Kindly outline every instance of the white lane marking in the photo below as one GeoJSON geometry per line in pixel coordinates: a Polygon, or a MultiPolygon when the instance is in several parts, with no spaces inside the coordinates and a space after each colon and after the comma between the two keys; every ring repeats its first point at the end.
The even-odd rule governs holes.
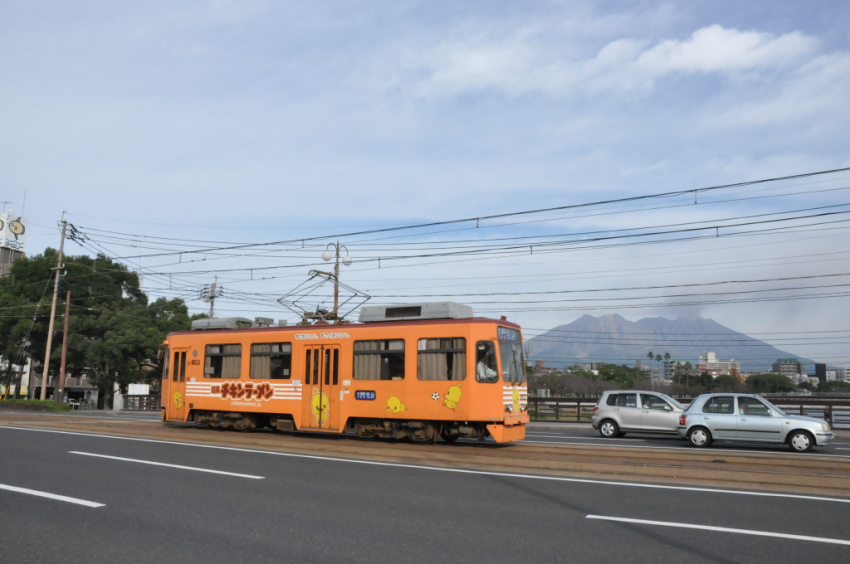
{"type": "Polygon", "coordinates": [[[98,503],[71,497],[60,495],[24,488],[17,487],[3,484],[0,484],[0,490],[3,490],[31,495],[85,506],[94,508],[103,507],[106,505],[104,504],[98,503]]]}
{"type": "Polygon", "coordinates": [[[177,465],[134,459],[98,454],[75,451],[69,451],[69,454],[74,454],[108,459],[132,462],[150,465],[167,467],[185,470],[189,470],[215,474],[225,475],[253,479],[264,479],[264,477],[259,476],[228,472],[215,470],[177,465]]]}
{"type": "Polygon", "coordinates": [[[670,522],[625,518],[591,515],[586,515],[587,519],[603,520],[647,525],[651,525],[722,532],[787,539],[809,541],[850,546],[850,541],[845,540],[781,533],[711,526],[670,522]]]}
{"type": "Polygon", "coordinates": [[[600,480],[509,473],[460,469],[351,459],[333,457],[279,452],[212,445],[207,445],[174,441],[158,440],[54,430],[6,426],[0,425],[2,429],[19,430],[111,439],[185,446],[248,453],[317,460],[323,460],[368,465],[418,469],[452,473],[506,477],[540,480],[603,485],[713,493],[723,493],[761,497],[771,497],[849,503],[850,498],[834,498],[817,496],[751,491],[742,491],[695,487],[666,485],[630,482],[619,482],[600,480]]]}

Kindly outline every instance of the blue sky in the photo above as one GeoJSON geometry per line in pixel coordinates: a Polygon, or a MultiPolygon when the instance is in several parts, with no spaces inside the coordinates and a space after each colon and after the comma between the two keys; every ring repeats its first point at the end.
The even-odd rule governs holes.
{"type": "MultiPolygon", "coordinates": [[[[0,8],[0,178],[3,196],[19,212],[25,190],[31,254],[56,243],[55,223],[64,209],[76,225],[165,237],[257,242],[345,231],[360,226],[384,226],[482,215],[681,189],[848,166],[850,71],[850,11],[840,2],[463,2],[149,2],[132,3],[96,2],[4,2],[0,8]]],[[[533,277],[516,287],[537,290],[655,284],[727,279],[739,270],[695,271],[699,265],[775,257],[775,262],[742,272],[740,278],[764,278],[788,272],[839,272],[844,266],[831,258],[790,267],[781,258],[825,253],[847,247],[845,230],[814,239],[782,235],[755,247],[733,242],[700,242],[665,246],[665,251],[612,250],[497,261],[410,266],[379,274],[352,266],[345,276],[359,288],[397,291],[451,284],[454,291],[495,291],[507,272],[533,277]],[[581,273],[606,269],[622,272],[603,279],[581,273]]],[[[619,312],[631,319],[652,315],[705,315],[741,331],[845,329],[846,297],[823,300],[695,308],[589,311],[594,314],[619,312]]],[[[478,238],[631,227],[844,203],[841,191],[726,205],[714,212],[667,210],[590,218],[578,216],[544,225],[491,228],[478,238]]],[[[524,326],[545,328],[577,318],[581,311],[513,313],[524,326]]],[[[223,275],[225,282],[248,292],[283,293],[296,284],[296,272],[291,279],[245,282],[223,275]]],[[[841,356],[844,346],[801,349],[799,354],[841,356]]],[[[228,310],[279,317],[278,313],[234,302],[228,310]]],[[[179,272],[160,258],[146,258],[142,267],[179,272]]],[[[352,256],[373,256],[372,250],[351,241],[352,256]]],[[[220,261],[249,268],[269,260],[220,261]]]]}

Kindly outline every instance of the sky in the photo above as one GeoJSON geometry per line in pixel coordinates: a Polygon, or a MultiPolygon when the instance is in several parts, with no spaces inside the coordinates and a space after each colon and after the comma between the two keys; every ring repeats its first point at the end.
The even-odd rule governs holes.
{"type": "MultiPolygon", "coordinates": [[[[317,240],[258,257],[255,249],[207,255],[207,265],[185,266],[183,258],[139,248],[140,240],[168,239],[170,252],[208,245],[287,241],[367,230],[601,201],[849,167],[850,10],[841,2],[330,2],[215,1],[151,2],[3,2],[0,6],[0,198],[28,218],[27,253],[57,246],[61,213],[79,229],[99,236],[98,247],[67,244],[71,254],[107,251],[143,272],[151,297],[181,295],[195,312],[207,310],[197,291],[213,281],[215,263],[226,296],[217,305],[220,314],[297,319],[274,301],[301,283],[311,268],[328,268],[319,258],[328,240],[317,240]]],[[[544,216],[551,221],[509,225],[503,220],[403,232],[395,240],[363,235],[342,237],[354,263],[343,271],[343,281],[374,296],[370,304],[455,299],[493,317],[503,314],[527,328],[527,335],[591,314],[621,313],[625,318],[702,316],[771,342],[771,333],[794,332],[800,344],[779,347],[833,364],[850,361],[846,340],[814,332],[847,330],[848,297],[682,306],[677,292],[659,286],[849,273],[848,233],[840,223],[815,231],[814,218],[797,231],[682,241],[659,244],[471,258],[390,260],[419,247],[465,245],[497,238],[576,234],[732,218],[845,204],[850,172],[702,195],[698,206],[684,207],[690,195],[644,209],[604,207],[605,214],[578,210],[544,216]],[[593,290],[624,287],[653,287],[630,293],[581,294],[596,300],[529,306],[536,296],[478,297],[480,293],[593,290]]],[[[788,282],[784,286],[842,284],[839,277],[788,282]]],[[[750,282],[735,289],[768,289],[782,284],[750,282]]]]}

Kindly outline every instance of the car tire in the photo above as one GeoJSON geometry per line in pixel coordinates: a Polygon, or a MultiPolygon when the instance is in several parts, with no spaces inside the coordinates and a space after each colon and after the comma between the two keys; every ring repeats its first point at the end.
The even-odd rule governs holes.
{"type": "Polygon", "coordinates": [[[610,419],[606,419],[600,423],[599,430],[602,437],[607,438],[613,438],[617,437],[621,435],[617,423],[610,419]]]}
{"type": "Polygon", "coordinates": [[[713,440],[710,431],[709,431],[703,427],[694,427],[688,433],[687,437],[690,445],[699,448],[704,448],[709,446],[713,440]]]}
{"type": "Polygon", "coordinates": [[[811,451],[815,445],[815,439],[808,431],[794,431],[790,434],[787,441],[789,446],[793,451],[802,453],[811,451]]]}

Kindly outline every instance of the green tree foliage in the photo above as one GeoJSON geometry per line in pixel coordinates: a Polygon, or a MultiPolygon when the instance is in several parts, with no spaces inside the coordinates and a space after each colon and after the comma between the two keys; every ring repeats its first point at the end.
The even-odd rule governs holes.
{"type": "MultiPolygon", "coordinates": [[[[158,377],[150,377],[148,373],[161,368],[157,357],[158,347],[169,332],[189,328],[191,321],[186,305],[179,299],[169,300],[162,298],[150,303],[140,288],[138,276],[121,264],[100,255],[94,258],[86,256],[65,256],[50,363],[50,373],[58,373],[63,337],[64,296],[71,290],[71,308],[66,372],[70,376],[85,375],[109,397],[116,382],[123,388],[129,383],[143,381],[146,377],[158,383],[158,377]]],[[[28,355],[39,365],[44,360],[52,287],[52,268],[56,265],[57,252],[48,248],[44,254],[18,259],[12,266],[12,276],[0,280],[0,305],[8,315],[0,317],[0,354],[3,360],[20,361],[28,355]]]]}
{"type": "Polygon", "coordinates": [[[835,381],[819,381],[817,388],[817,392],[824,393],[850,393],[850,383],[835,381]]]}
{"type": "Polygon", "coordinates": [[[605,364],[599,371],[599,377],[606,381],[615,383],[624,388],[631,388],[635,386],[636,381],[642,378],[643,374],[639,369],[610,364],[605,364]]]}
{"type": "Polygon", "coordinates": [[[767,373],[763,374],[757,374],[749,376],[746,381],[746,385],[753,393],[777,393],[792,392],[796,390],[794,383],[788,378],[778,374],[767,373]]]}

